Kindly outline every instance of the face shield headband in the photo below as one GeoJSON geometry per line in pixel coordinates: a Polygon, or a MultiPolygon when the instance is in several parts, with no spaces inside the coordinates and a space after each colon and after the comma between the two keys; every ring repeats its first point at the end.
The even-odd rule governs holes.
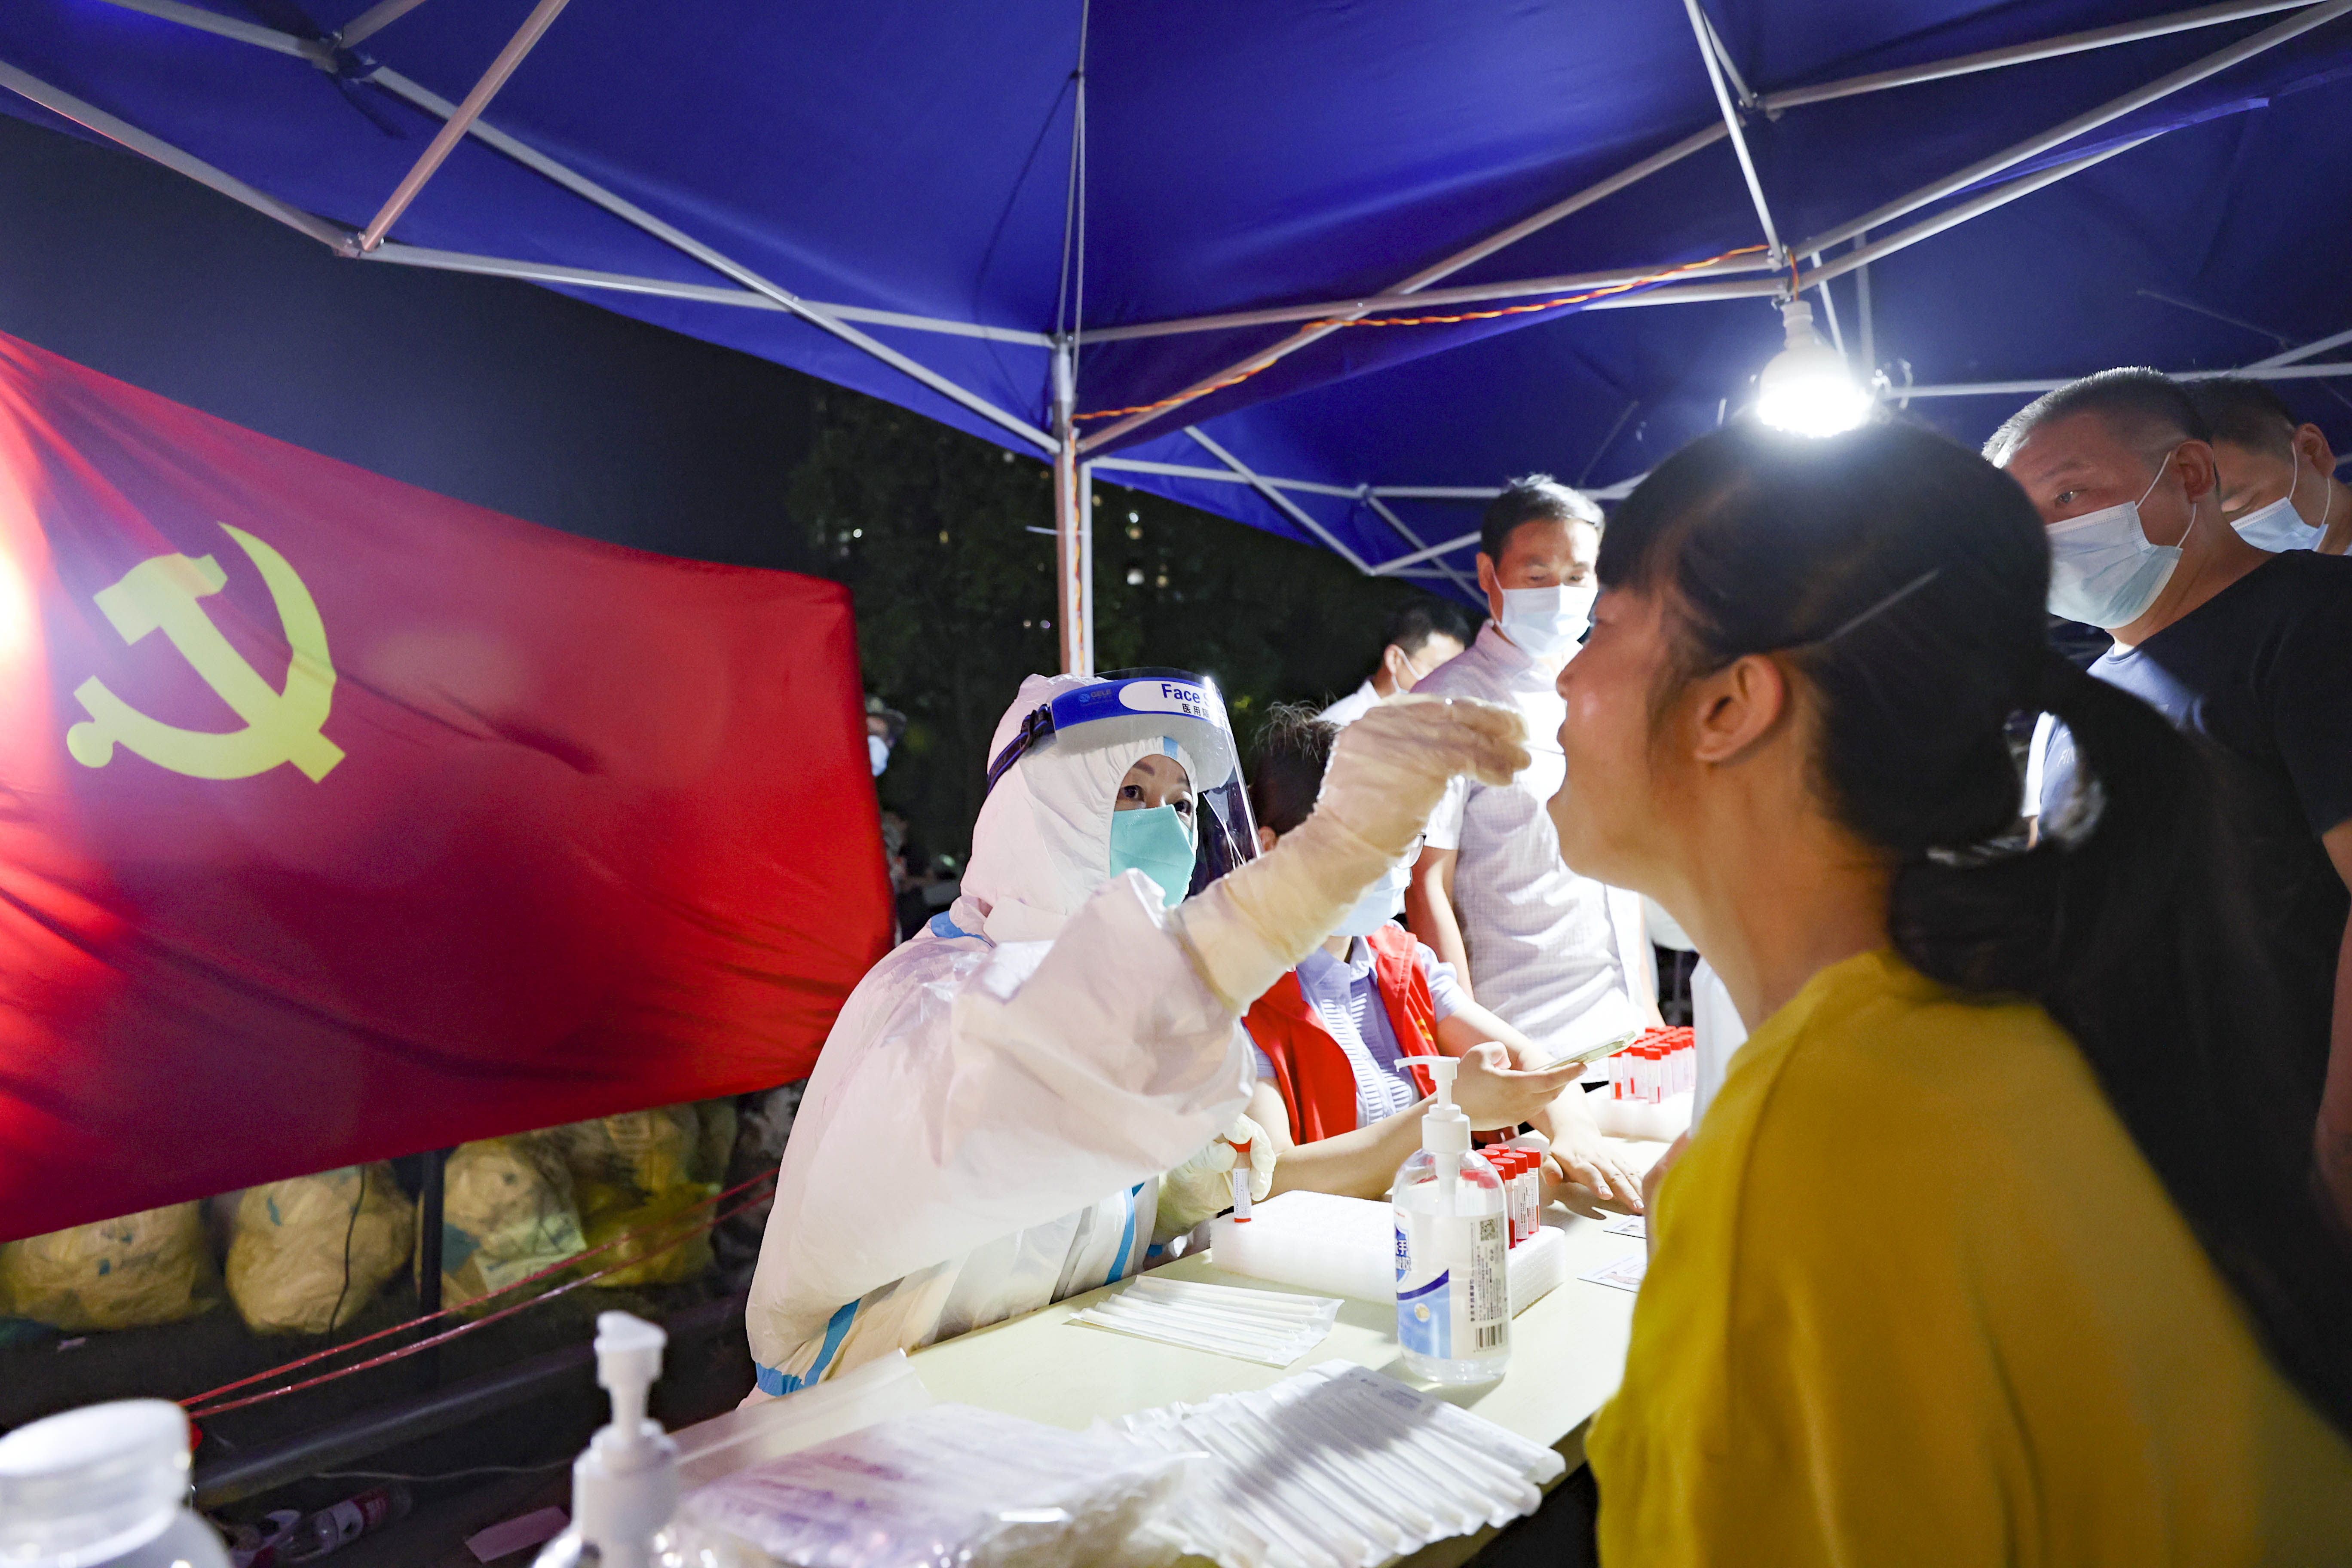
{"type": "Polygon", "coordinates": [[[992,762],[985,779],[989,790],[1023,757],[1064,746],[1089,750],[1121,742],[1169,737],[1183,748],[1202,775],[1192,778],[1198,851],[1189,896],[1257,854],[1256,837],[1237,762],[1237,751],[1220,691],[1213,681],[1189,671],[1153,668],[1107,672],[1095,683],[1059,694],[1025,715],[1018,731],[992,762]]]}

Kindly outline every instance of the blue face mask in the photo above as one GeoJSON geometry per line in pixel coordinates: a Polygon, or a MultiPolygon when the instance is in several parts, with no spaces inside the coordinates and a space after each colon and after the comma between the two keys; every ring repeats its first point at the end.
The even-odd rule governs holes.
{"type": "Polygon", "coordinates": [[[1195,845],[1192,825],[1172,805],[1113,812],[1110,821],[1108,871],[1113,878],[1129,869],[1140,870],[1160,889],[1164,906],[1173,908],[1187,896],[1195,861],[1195,845]]]}

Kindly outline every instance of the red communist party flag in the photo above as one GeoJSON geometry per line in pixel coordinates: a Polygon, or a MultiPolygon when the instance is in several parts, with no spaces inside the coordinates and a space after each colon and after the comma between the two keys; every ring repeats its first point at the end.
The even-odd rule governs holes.
{"type": "Polygon", "coordinates": [[[692,563],[583,541],[417,489],[249,432],[0,336],[0,1240],[299,1173],[586,1117],[771,1086],[805,1075],[843,998],[887,943],[888,905],[846,592],[798,574],[692,563]]]}

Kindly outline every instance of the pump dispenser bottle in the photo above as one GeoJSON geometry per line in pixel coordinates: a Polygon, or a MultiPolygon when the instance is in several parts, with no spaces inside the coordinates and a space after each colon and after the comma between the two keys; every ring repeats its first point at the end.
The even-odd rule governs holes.
{"type": "Polygon", "coordinates": [[[1453,1058],[1425,1058],[1436,1087],[1423,1121],[1423,1145],[1401,1166],[1393,1190],[1398,1335],[1403,1362],[1418,1376],[1448,1384],[1485,1383],[1501,1376],[1508,1361],[1510,1315],[1507,1298],[1508,1215],[1505,1189],[1492,1164],[1470,1150],[1470,1121],[1452,1100],[1452,1086],[1460,1063],[1453,1058]]]}
{"type": "Polygon", "coordinates": [[[649,1568],[657,1557],[657,1538],[670,1523],[680,1495],[677,1448],[646,1412],[649,1388],[659,1374],[667,1333],[659,1327],[621,1311],[600,1313],[595,1342],[599,1384],[611,1393],[613,1421],[596,1433],[573,1467],[572,1526],[544,1547],[533,1568],[565,1568],[593,1563],[600,1568],[649,1568]]]}

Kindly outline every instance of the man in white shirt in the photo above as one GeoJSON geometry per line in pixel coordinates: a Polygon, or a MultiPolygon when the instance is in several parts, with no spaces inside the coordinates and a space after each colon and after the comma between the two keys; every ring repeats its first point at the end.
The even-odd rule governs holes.
{"type": "Polygon", "coordinates": [[[1322,710],[1316,717],[1344,728],[1381,700],[1410,689],[1435,668],[1463,653],[1471,635],[1467,618],[1454,605],[1418,594],[1398,607],[1390,619],[1379,667],[1355,691],[1322,710]]]}
{"type": "Polygon", "coordinates": [[[1558,738],[1566,709],[1553,684],[1559,670],[1576,651],[1598,590],[1594,572],[1603,520],[1597,505],[1575,490],[1537,474],[1512,482],[1484,514],[1477,571],[1493,616],[1467,650],[1424,679],[1417,689],[1432,695],[1476,697],[1517,707],[1527,719],[1533,761],[1508,786],[1451,785],[1431,821],[1405,899],[1409,923],[1486,1007],[1500,1013],[1555,1058],[1657,1022],[1654,963],[1647,942],[1639,895],[1578,876],[1564,866],[1546,804],[1564,783],[1565,761],[1558,738]]]}

